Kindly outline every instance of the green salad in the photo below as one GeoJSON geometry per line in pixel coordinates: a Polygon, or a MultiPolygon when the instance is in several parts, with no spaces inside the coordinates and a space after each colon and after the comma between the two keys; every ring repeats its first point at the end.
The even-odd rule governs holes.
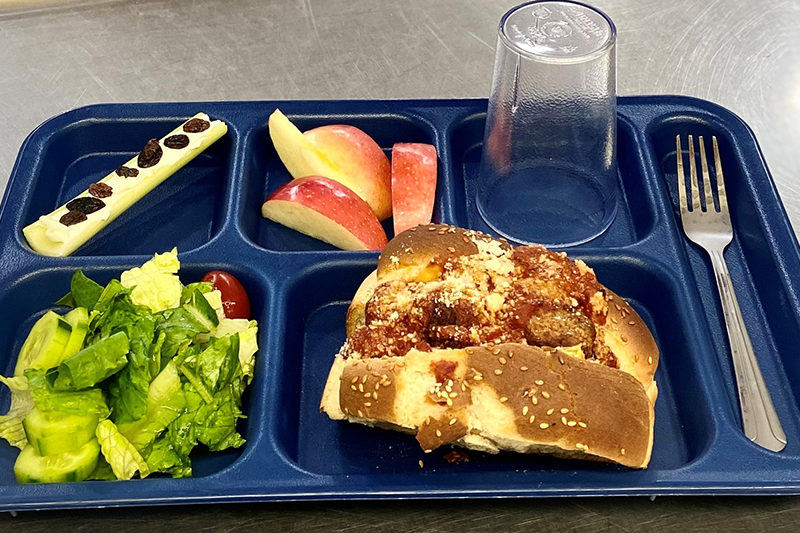
{"type": "Polygon", "coordinates": [[[257,345],[257,324],[255,320],[226,318],[221,294],[209,281],[182,285],[176,248],[124,273],[103,287],[77,270],[72,277],[69,293],[55,303],[73,308],[65,316],[49,310],[33,326],[18,355],[14,376],[0,379],[12,392],[10,412],[0,417],[0,436],[21,450],[13,470],[19,483],[127,479],[159,472],[181,477],[192,476],[191,451],[200,443],[213,452],[242,446],[245,441],[236,428],[237,419],[242,418],[241,395],[252,379],[257,345]]]}

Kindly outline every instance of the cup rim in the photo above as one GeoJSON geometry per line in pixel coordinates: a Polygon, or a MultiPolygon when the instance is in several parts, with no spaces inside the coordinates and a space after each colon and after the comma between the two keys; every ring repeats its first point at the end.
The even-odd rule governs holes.
{"type": "Polygon", "coordinates": [[[512,52],[538,62],[551,63],[563,63],[570,64],[588,62],[607,54],[609,50],[615,46],[617,34],[616,26],[608,15],[603,11],[586,3],[574,0],[531,0],[511,8],[502,16],[498,28],[498,35],[504,46],[512,52]],[[528,6],[547,2],[556,2],[577,5],[591,10],[599,14],[610,26],[610,36],[603,45],[596,50],[584,55],[573,57],[557,57],[541,55],[521,48],[509,38],[504,31],[505,24],[510,15],[528,6]]]}

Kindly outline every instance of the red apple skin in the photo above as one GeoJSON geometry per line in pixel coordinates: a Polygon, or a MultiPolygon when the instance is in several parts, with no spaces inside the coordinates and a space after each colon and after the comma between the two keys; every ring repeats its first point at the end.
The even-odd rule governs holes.
{"type": "Polygon", "coordinates": [[[380,221],[390,217],[392,213],[391,184],[391,168],[389,160],[378,144],[367,134],[352,125],[324,125],[305,132],[305,138],[339,170],[326,176],[342,183],[367,202],[380,221]]]}
{"type": "Polygon", "coordinates": [[[262,206],[262,216],[318,239],[322,240],[340,248],[350,250],[382,250],[387,243],[387,237],[379,221],[366,202],[348,188],[337,181],[321,176],[310,176],[292,180],[275,191],[262,206]]]}
{"type": "Polygon", "coordinates": [[[437,178],[437,153],[435,147],[429,144],[419,143],[395,143],[392,152],[392,170],[391,174],[394,232],[396,236],[405,230],[421,224],[427,224],[431,222],[434,204],[437,178]]]}

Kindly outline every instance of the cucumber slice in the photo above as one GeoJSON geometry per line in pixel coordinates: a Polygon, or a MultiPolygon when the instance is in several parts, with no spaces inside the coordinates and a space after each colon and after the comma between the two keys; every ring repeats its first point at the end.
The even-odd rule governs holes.
{"type": "Polygon", "coordinates": [[[93,472],[97,465],[100,453],[100,447],[96,439],[88,442],[74,452],[67,452],[54,455],[40,456],[32,446],[26,446],[20,453],[14,465],[14,471],[18,483],[46,483],[83,481],[93,472]]]}
{"type": "Polygon", "coordinates": [[[44,412],[34,408],[22,422],[29,443],[39,455],[44,456],[76,451],[95,437],[95,431],[100,418],[96,415],[77,415],[54,411],[48,411],[44,412]]]}
{"type": "Polygon", "coordinates": [[[18,356],[14,374],[16,376],[23,375],[24,371],[29,368],[46,370],[57,366],[61,363],[63,354],[71,334],[72,328],[69,323],[53,311],[49,311],[35,323],[23,345],[18,356]]]}
{"type": "Polygon", "coordinates": [[[72,329],[71,334],[64,351],[62,355],[62,360],[72,356],[78,352],[83,348],[83,344],[88,331],[89,318],[87,309],[83,307],[77,307],[66,314],[63,318],[71,325],[72,329]]]}

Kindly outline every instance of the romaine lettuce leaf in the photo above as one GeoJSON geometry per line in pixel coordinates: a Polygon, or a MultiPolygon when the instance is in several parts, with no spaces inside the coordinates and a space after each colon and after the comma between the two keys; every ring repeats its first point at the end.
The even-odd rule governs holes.
{"type": "Polygon", "coordinates": [[[183,363],[193,369],[195,374],[200,378],[208,391],[214,394],[230,383],[240,370],[238,355],[239,351],[239,334],[235,334],[220,338],[211,338],[205,349],[190,360],[186,359],[183,363]]]}
{"type": "Polygon", "coordinates": [[[153,472],[159,472],[168,473],[176,478],[192,476],[192,470],[191,461],[188,456],[182,456],[177,453],[173,447],[168,435],[164,434],[155,441],[152,446],[147,457],[148,468],[153,472]]]}
{"type": "Polygon", "coordinates": [[[78,390],[91,387],[120,371],[128,363],[127,355],[129,351],[129,344],[128,337],[123,332],[119,332],[100,340],[63,361],[60,366],[48,373],[56,375],[53,387],[57,390],[78,390]]]}
{"type": "Polygon", "coordinates": [[[111,467],[116,478],[122,480],[130,480],[138,470],[140,478],[145,478],[150,472],[147,463],[138,451],[119,431],[116,425],[110,420],[106,419],[98,424],[96,434],[104,457],[111,467]]]}
{"type": "Polygon", "coordinates": [[[103,287],[86,276],[81,269],[77,269],[71,279],[70,292],[56,302],[56,305],[65,305],[71,307],[84,307],[91,311],[103,291],[103,287]]]}
{"type": "Polygon", "coordinates": [[[119,431],[139,450],[143,449],[156,439],[158,435],[166,429],[168,425],[183,413],[186,403],[179,374],[174,361],[170,361],[161,373],[150,383],[147,400],[147,410],[145,416],[134,422],[119,424],[119,431]]]}
{"type": "Polygon", "coordinates": [[[153,313],[180,306],[183,287],[177,275],[180,265],[177,255],[177,248],[173,248],[170,252],[166,252],[162,254],[155,254],[153,258],[142,265],[124,272],[120,275],[120,281],[123,287],[132,288],[131,298],[135,304],[148,306],[153,313]]]}
{"type": "Polygon", "coordinates": [[[212,451],[218,451],[242,446],[245,442],[244,438],[236,431],[236,423],[239,418],[244,418],[241,409],[240,389],[237,381],[229,384],[214,396],[214,402],[210,404],[205,403],[198,408],[193,421],[196,437],[199,442],[204,444],[212,451]]]}
{"type": "Polygon", "coordinates": [[[258,326],[256,320],[236,319],[226,319],[220,321],[220,325],[211,332],[212,337],[222,337],[236,333],[239,333],[239,359],[243,376],[245,376],[245,385],[249,383],[252,378],[254,371],[254,357],[258,350],[257,340],[258,326]]]}
{"type": "Polygon", "coordinates": [[[7,378],[0,375],[0,382],[7,386],[11,392],[11,403],[9,411],[4,415],[0,415],[0,438],[5,439],[9,444],[22,450],[27,444],[27,438],[22,423],[23,419],[30,413],[34,406],[33,399],[29,388],[27,379],[23,376],[7,378]]]}
{"type": "Polygon", "coordinates": [[[157,315],[158,316],[155,328],[157,334],[164,333],[165,337],[160,353],[162,360],[162,364],[176,355],[181,347],[187,345],[200,333],[205,333],[209,331],[201,324],[187,311],[182,307],[180,308],[167,310],[157,315]]]}

